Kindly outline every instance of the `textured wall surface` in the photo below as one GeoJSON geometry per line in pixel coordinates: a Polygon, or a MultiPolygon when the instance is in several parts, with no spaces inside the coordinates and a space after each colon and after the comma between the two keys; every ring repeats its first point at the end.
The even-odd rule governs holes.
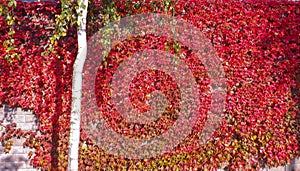
{"type": "MultiPolygon", "coordinates": [[[[0,171],[34,171],[37,169],[35,169],[29,164],[28,153],[34,150],[27,148],[23,148],[23,145],[24,139],[20,139],[14,138],[14,143],[12,147],[10,152],[6,154],[4,152],[4,146],[3,148],[0,144],[0,171]]],[[[0,120],[4,120],[4,124],[13,123],[13,122],[17,124],[17,127],[22,129],[23,130],[35,130],[37,127],[37,121],[33,113],[29,111],[23,111],[22,109],[18,108],[12,108],[7,105],[4,105],[0,107],[0,120]]],[[[0,126],[0,133],[1,135],[4,128],[0,126]]]]}
{"type": "MultiPolygon", "coordinates": [[[[0,171],[37,171],[29,164],[28,153],[33,150],[28,148],[23,148],[22,143],[23,145],[24,139],[14,139],[14,144],[10,152],[6,154],[4,153],[4,149],[0,144],[0,171]]],[[[0,106],[0,120],[4,120],[4,123],[17,123],[17,127],[26,130],[37,130],[37,120],[32,112],[28,111],[25,111],[20,108],[12,108],[7,105],[2,105],[4,106],[0,106]]],[[[261,171],[300,171],[300,159],[292,161],[291,165],[283,166],[276,168],[265,169],[261,171]]],[[[3,130],[4,128],[0,127],[0,135],[3,130]]]]}

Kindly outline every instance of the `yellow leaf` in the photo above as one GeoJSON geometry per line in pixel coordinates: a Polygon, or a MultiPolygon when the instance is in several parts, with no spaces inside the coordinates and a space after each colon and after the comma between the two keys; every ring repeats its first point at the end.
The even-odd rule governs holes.
{"type": "Polygon", "coordinates": [[[28,155],[30,159],[30,157],[34,154],[33,153],[31,150],[28,155]]]}
{"type": "Polygon", "coordinates": [[[4,150],[5,153],[9,153],[10,149],[6,148],[4,150]]]}

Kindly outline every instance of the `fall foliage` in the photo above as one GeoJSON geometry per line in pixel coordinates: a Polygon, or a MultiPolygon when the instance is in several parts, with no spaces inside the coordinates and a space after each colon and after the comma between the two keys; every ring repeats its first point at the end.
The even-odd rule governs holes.
{"type": "MultiPolygon", "coordinates": [[[[226,77],[227,89],[225,119],[221,127],[215,133],[211,142],[200,146],[196,140],[203,127],[210,100],[207,73],[202,64],[187,47],[177,45],[172,39],[150,35],[128,39],[120,43],[110,51],[107,61],[98,72],[97,80],[102,83],[97,92],[99,104],[108,105],[110,97],[108,86],[110,77],[120,62],[139,50],[148,49],[168,50],[169,53],[186,56],[183,60],[192,70],[199,87],[199,92],[204,94],[199,101],[199,117],[191,135],[171,152],[154,158],[137,160],[132,160],[110,155],[98,147],[88,134],[81,130],[80,156],[79,167],[83,170],[116,169],[149,169],[153,168],[168,169],[179,168],[183,169],[196,168],[212,170],[223,166],[230,171],[239,168],[256,170],[261,167],[283,165],[299,155],[299,101],[300,29],[300,3],[287,1],[202,1],[198,0],[158,1],[131,1],[119,0],[107,7],[104,1],[90,1],[88,16],[88,38],[92,37],[94,33],[108,21],[131,15],[152,12],[169,14],[181,18],[198,27],[211,42],[222,61],[226,77]]],[[[27,138],[23,145],[35,149],[31,157],[31,164],[44,170],[65,170],[67,166],[72,82],[73,65],[77,51],[76,27],[70,22],[63,25],[68,27],[53,46],[53,50],[47,55],[43,52],[47,51],[51,37],[56,26],[55,15],[61,12],[61,2],[33,2],[27,3],[19,1],[15,7],[10,9],[14,12],[14,24],[8,24],[4,17],[0,15],[0,102],[32,110],[39,119],[39,132],[25,132],[9,124],[0,139],[7,149],[13,144],[11,137],[22,136],[27,138]],[[13,48],[8,51],[5,41],[13,39],[13,48]]],[[[109,125],[121,134],[133,137],[154,136],[171,126],[177,115],[165,115],[155,124],[145,127],[135,127],[120,117],[114,110],[102,110],[109,125]]],[[[133,102],[139,95],[156,89],[171,90],[170,97],[176,96],[176,84],[159,83],[155,86],[145,89],[156,78],[154,73],[144,73],[131,85],[133,102]],[[148,75],[148,80],[140,81],[148,75]],[[142,87],[142,91],[135,88],[142,87]]],[[[173,82],[166,76],[165,81],[173,82]]],[[[176,105],[169,111],[175,111],[176,105]]],[[[137,99],[138,104],[144,104],[137,99]]]]}

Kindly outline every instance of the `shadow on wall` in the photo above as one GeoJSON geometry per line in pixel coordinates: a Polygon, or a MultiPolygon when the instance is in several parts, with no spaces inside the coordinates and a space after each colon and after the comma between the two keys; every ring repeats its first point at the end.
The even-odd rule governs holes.
{"type": "Polygon", "coordinates": [[[0,170],[3,171],[18,171],[18,169],[23,168],[21,167],[25,167],[24,166],[28,160],[27,158],[26,160],[26,158],[22,156],[18,156],[17,158],[17,156],[12,154],[13,155],[10,155],[6,157],[1,159],[2,160],[2,164],[0,166],[0,170]]]}
{"type": "MultiPolygon", "coordinates": [[[[17,107],[12,107],[6,104],[2,104],[4,105],[0,105],[0,120],[2,120],[5,125],[8,124],[17,123],[17,126],[22,129],[25,130],[37,130],[38,120],[34,114],[29,110],[25,110],[17,107]]],[[[0,127],[0,131],[1,133],[1,129],[0,127]]]]}
{"type": "MultiPolygon", "coordinates": [[[[26,140],[22,138],[14,138],[12,139],[14,142],[9,153],[4,153],[4,147],[3,147],[0,142],[0,171],[16,171],[20,170],[25,171],[31,171],[36,170],[30,165],[30,161],[28,158],[28,153],[35,149],[25,148],[23,146],[23,142],[26,140]]],[[[17,124],[17,128],[21,128],[23,130],[37,130],[38,120],[32,112],[28,110],[24,110],[20,108],[16,107],[11,107],[6,104],[2,104],[4,105],[0,105],[0,120],[3,120],[3,125],[12,124],[10,123],[15,123],[17,124]]],[[[4,132],[4,127],[0,127],[0,138],[2,135],[3,130],[4,132]]]]}
{"type": "Polygon", "coordinates": [[[3,119],[7,121],[9,123],[13,123],[13,121],[16,116],[16,114],[17,108],[9,107],[8,105],[4,105],[4,117],[3,119]]]}

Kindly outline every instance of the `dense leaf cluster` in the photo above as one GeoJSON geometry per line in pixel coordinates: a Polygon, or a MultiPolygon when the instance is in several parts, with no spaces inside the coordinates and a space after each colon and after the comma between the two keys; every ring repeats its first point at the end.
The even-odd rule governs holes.
{"type": "MultiPolygon", "coordinates": [[[[205,168],[210,170],[222,167],[231,170],[238,168],[253,170],[266,166],[276,166],[285,164],[299,155],[299,88],[300,42],[299,38],[300,22],[300,2],[255,1],[202,1],[198,0],[160,1],[130,1],[120,0],[105,7],[106,2],[90,1],[87,33],[90,37],[108,21],[131,15],[149,12],[166,13],[186,20],[199,28],[210,40],[222,61],[226,76],[227,90],[225,113],[225,119],[221,127],[215,133],[210,142],[200,146],[196,140],[202,129],[211,98],[208,85],[209,79],[201,62],[196,60],[195,55],[186,47],[182,46],[167,37],[158,37],[151,35],[129,39],[118,44],[112,51],[99,71],[97,79],[104,86],[99,86],[98,99],[101,106],[109,104],[110,96],[107,79],[113,74],[119,63],[138,50],[149,49],[167,50],[179,57],[186,56],[183,60],[192,70],[199,87],[199,92],[203,94],[199,100],[199,119],[193,129],[193,133],[183,142],[171,152],[155,158],[140,160],[130,160],[110,155],[98,147],[88,134],[82,131],[80,149],[80,166],[81,170],[116,169],[144,169],[148,168],[173,169],[205,168]]],[[[71,97],[72,67],[77,51],[76,29],[70,25],[63,36],[53,46],[54,50],[48,55],[41,53],[46,50],[55,27],[55,14],[60,14],[60,3],[18,3],[14,10],[14,49],[7,51],[3,41],[10,39],[10,26],[0,17],[0,102],[34,111],[39,121],[39,132],[23,132],[14,125],[6,125],[6,130],[0,138],[8,149],[12,144],[11,137],[27,137],[24,145],[35,149],[31,162],[34,166],[47,170],[53,169],[62,170],[66,169],[71,97]],[[19,59],[12,57],[9,61],[4,57],[8,54],[18,53],[19,59]]],[[[147,73],[136,78],[131,86],[132,92],[131,97],[140,110],[144,110],[146,95],[155,89],[174,91],[167,97],[176,99],[176,88],[166,76],[166,80],[171,84],[159,83],[155,87],[146,88],[158,73],[147,73]],[[136,88],[142,86],[142,91],[136,88]],[[140,94],[144,98],[137,98],[140,94]]],[[[120,133],[129,136],[154,136],[160,133],[155,123],[147,127],[133,126],[127,123],[113,110],[104,110],[104,115],[111,126],[120,133]]],[[[166,115],[158,122],[161,130],[167,129],[176,119],[176,115],[166,115]]],[[[169,108],[170,113],[176,109],[169,108]]]]}

